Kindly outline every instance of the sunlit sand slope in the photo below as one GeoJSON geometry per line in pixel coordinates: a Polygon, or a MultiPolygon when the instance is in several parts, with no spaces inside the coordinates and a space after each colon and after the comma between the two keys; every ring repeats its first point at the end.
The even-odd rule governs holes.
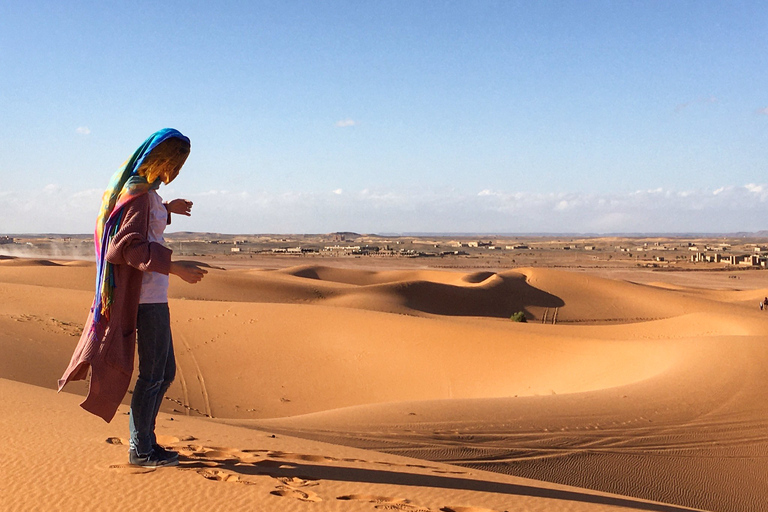
{"type": "Polygon", "coordinates": [[[245,510],[257,512],[354,512],[364,510],[393,510],[429,512],[500,512],[505,510],[591,512],[619,512],[628,510],[674,512],[689,510],[638,499],[381,453],[287,437],[273,433],[229,426],[202,419],[160,414],[157,425],[158,441],[180,452],[180,465],[168,468],[138,468],[127,464],[127,407],[123,407],[111,425],[82,412],[77,406],[78,397],[0,378],[0,442],[3,457],[2,510],[26,510],[138,511],[151,510],[245,510]]]}

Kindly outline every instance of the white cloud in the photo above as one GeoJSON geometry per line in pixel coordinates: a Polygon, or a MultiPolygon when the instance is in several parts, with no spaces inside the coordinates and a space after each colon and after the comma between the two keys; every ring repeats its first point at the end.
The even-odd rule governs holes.
{"type": "Polygon", "coordinates": [[[81,126],[76,129],[76,133],[80,134],[81,135],[88,135],[92,132],[91,131],[87,126],[81,126]]]}
{"type": "Polygon", "coordinates": [[[335,123],[336,128],[337,127],[343,127],[341,128],[356,126],[357,122],[352,119],[347,119],[340,120],[335,123]]]}
{"type": "MultiPolygon", "coordinates": [[[[332,191],[275,193],[264,191],[220,189],[178,192],[170,188],[161,190],[163,198],[185,197],[195,203],[192,217],[175,219],[171,230],[237,233],[299,233],[339,231],[382,232],[617,233],[731,232],[763,230],[768,199],[768,183],[753,183],[742,186],[726,185],[717,189],[697,190],[648,189],[629,193],[614,193],[494,191],[464,192],[453,189],[384,189],[370,188],[351,192],[341,188],[332,191]]],[[[0,233],[41,232],[86,233],[91,231],[99,207],[102,190],[92,189],[72,191],[65,186],[50,184],[31,191],[3,190],[0,194],[0,233]]]]}

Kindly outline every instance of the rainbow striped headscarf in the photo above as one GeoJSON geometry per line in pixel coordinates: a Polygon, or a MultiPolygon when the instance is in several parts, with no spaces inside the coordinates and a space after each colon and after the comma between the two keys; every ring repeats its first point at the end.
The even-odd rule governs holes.
{"type": "Polygon", "coordinates": [[[162,142],[171,138],[180,138],[189,143],[189,139],[175,129],[165,128],[154,133],[143,143],[112,177],[109,184],[102,197],[101,209],[97,219],[94,237],[97,267],[96,292],[93,304],[93,326],[97,324],[102,314],[108,320],[110,307],[113,301],[114,281],[114,272],[113,265],[106,261],[106,254],[110,239],[116,234],[120,226],[125,205],[137,197],[151,190],[157,189],[161,183],[159,179],[150,184],[146,178],[137,174],[138,169],[151,152],[162,142]]]}

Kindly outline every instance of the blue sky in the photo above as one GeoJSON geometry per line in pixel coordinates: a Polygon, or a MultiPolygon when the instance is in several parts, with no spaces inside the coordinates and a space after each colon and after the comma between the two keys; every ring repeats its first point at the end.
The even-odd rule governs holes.
{"type": "Polygon", "coordinates": [[[192,153],[180,177],[160,194],[169,199],[179,196],[194,200],[193,218],[176,220],[172,229],[248,233],[283,232],[607,232],[754,231],[768,228],[768,4],[761,2],[512,2],[470,1],[230,2],[25,2],[0,2],[0,232],[91,232],[101,195],[112,173],[151,132],[170,125],[192,138],[192,153]]]}

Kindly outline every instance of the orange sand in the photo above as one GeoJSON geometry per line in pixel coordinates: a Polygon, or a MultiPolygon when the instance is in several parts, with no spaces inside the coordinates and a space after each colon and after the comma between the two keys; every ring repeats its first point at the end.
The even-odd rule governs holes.
{"type": "MultiPolygon", "coordinates": [[[[109,425],[76,407],[82,397],[51,391],[68,362],[92,298],[94,271],[92,264],[8,259],[0,261],[0,404],[0,453],[4,460],[4,505],[13,510],[43,509],[142,510],[161,496],[172,510],[337,510],[506,511],[683,510],[760,511],[768,496],[768,448],[765,377],[768,366],[768,311],[759,312],[756,301],[768,294],[768,271],[748,288],[738,290],[674,283],[661,273],[652,280],[608,279],[585,273],[525,268],[496,273],[469,273],[413,269],[381,271],[307,266],[276,270],[211,270],[205,280],[194,286],[172,278],[170,303],[179,372],[158,423],[165,442],[182,450],[181,466],[150,471],[126,467],[127,416],[121,414],[109,425]],[[508,316],[525,310],[529,323],[513,323],[508,316]]],[[[85,383],[73,383],[66,391],[84,395],[85,383]]]]}

